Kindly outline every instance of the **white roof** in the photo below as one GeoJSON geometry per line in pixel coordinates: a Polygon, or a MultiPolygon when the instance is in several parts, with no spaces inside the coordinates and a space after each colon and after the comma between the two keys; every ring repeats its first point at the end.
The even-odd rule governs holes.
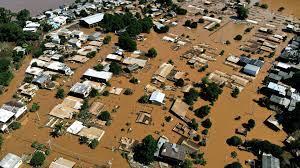
{"type": "Polygon", "coordinates": [[[114,60],[121,61],[122,57],[118,55],[114,54],[108,54],[106,57],[106,59],[114,60]]]}
{"type": "Polygon", "coordinates": [[[77,134],[85,127],[82,122],[76,120],[71,126],[67,128],[67,132],[72,133],[70,134],[75,134],[76,135],[77,134]]]}
{"type": "Polygon", "coordinates": [[[8,153],[0,162],[0,167],[5,168],[16,168],[20,166],[20,161],[22,164],[22,161],[20,157],[14,154],[10,153],[8,153]]]}
{"type": "Polygon", "coordinates": [[[57,159],[56,161],[51,163],[49,167],[50,168],[73,168],[76,163],[72,161],[65,159],[61,157],[62,158],[57,159]]]}
{"type": "Polygon", "coordinates": [[[0,108],[0,122],[5,123],[11,118],[16,114],[12,112],[4,109],[0,108]]]}
{"type": "Polygon", "coordinates": [[[28,66],[25,72],[29,74],[39,76],[37,75],[43,74],[41,73],[45,70],[41,69],[42,68],[28,66]]]}
{"type": "Polygon", "coordinates": [[[146,65],[147,61],[148,60],[140,59],[131,57],[127,57],[123,60],[123,64],[128,64],[129,65],[136,64],[140,66],[140,67],[144,67],[146,65]]]}
{"type": "Polygon", "coordinates": [[[291,67],[291,65],[281,62],[278,62],[276,66],[284,69],[287,69],[291,67]]]}
{"type": "Polygon", "coordinates": [[[288,89],[284,86],[271,82],[270,82],[267,87],[270,89],[274,90],[279,92],[279,94],[284,95],[286,95],[286,89],[288,89]]]}
{"type": "Polygon", "coordinates": [[[102,13],[98,13],[94,15],[93,15],[80,19],[81,20],[85,22],[90,25],[96,23],[100,22],[104,18],[104,14],[102,13]]]}
{"type": "Polygon", "coordinates": [[[94,70],[92,69],[88,69],[84,74],[84,76],[87,76],[96,78],[103,79],[107,81],[111,79],[113,75],[111,72],[99,71],[94,70]]]}
{"type": "Polygon", "coordinates": [[[151,95],[149,100],[151,101],[160,102],[158,103],[163,103],[165,96],[165,94],[161,92],[156,90],[157,91],[154,91],[151,95]]]}

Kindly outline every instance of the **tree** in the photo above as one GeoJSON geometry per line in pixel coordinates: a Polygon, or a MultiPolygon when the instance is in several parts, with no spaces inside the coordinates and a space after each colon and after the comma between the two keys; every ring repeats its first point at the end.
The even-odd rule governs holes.
{"type": "Polygon", "coordinates": [[[145,95],[141,96],[138,100],[139,103],[145,104],[149,102],[149,96],[148,95],[145,95]]]}
{"type": "Polygon", "coordinates": [[[39,48],[35,49],[32,54],[34,58],[36,58],[42,55],[43,54],[43,50],[40,46],[39,48]]]}
{"type": "Polygon", "coordinates": [[[184,93],[184,100],[188,105],[192,105],[194,102],[195,101],[196,101],[199,95],[199,94],[196,90],[192,88],[191,90],[190,88],[190,91],[186,93],[184,93]]]}
{"type": "Polygon", "coordinates": [[[112,62],[109,67],[110,67],[109,71],[111,72],[115,75],[119,75],[122,71],[122,69],[121,65],[115,62],[112,62]]]}
{"type": "Polygon", "coordinates": [[[65,92],[64,94],[64,89],[63,88],[59,88],[57,91],[56,96],[54,97],[61,99],[63,99],[65,95],[64,96],[65,92]]]}
{"type": "Polygon", "coordinates": [[[251,119],[249,119],[247,125],[247,126],[249,130],[254,128],[255,126],[255,120],[251,119]]]}
{"type": "Polygon", "coordinates": [[[112,36],[108,35],[104,37],[106,38],[103,39],[103,44],[109,44],[111,40],[111,37],[112,36]]]}
{"type": "Polygon", "coordinates": [[[192,20],[186,20],[184,24],[185,25],[183,26],[190,27],[192,22],[190,21],[192,20]]]}
{"type": "Polygon", "coordinates": [[[183,79],[181,78],[179,79],[174,83],[175,85],[175,86],[179,87],[183,87],[184,85],[185,84],[183,79]]]}
{"type": "Polygon", "coordinates": [[[157,52],[155,48],[150,48],[147,53],[146,56],[151,58],[155,58],[157,56],[157,52]]]}
{"type": "Polygon", "coordinates": [[[202,18],[201,17],[198,21],[198,23],[204,23],[206,21],[202,18]]]}
{"type": "Polygon", "coordinates": [[[248,9],[242,6],[239,6],[237,9],[236,14],[237,12],[237,17],[242,20],[246,19],[248,17],[248,13],[249,13],[248,9]]]}
{"type": "Polygon", "coordinates": [[[55,125],[51,133],[50,133],[55,139],[55,137],[59,137],[59,136],[63,135],[65,127],[64,126],[62,123],[58,123],[60,124],[55,124],[55,125]]]}
{"type": "Polygon", "coordinates": [[[34,152],[34,153],[30,161],[30,165],[36,167],[42,166],[46,158],[44,154],[44,153],[41,152],[41,151],[38,151],[34,152]]]}
{"type": "Polygon", "coordinates": [[[40,107],[38,103],[33,103],[30,109],[30,112],[34,112],[38,111],[40,107]]]}
{"type": "Polygon", "coordinates": [[[249,149],[253,153],[257,156],[262,152],[269,153],[273,155],[275,157],[280,158],[282,154],[284,151],[281,147],[275,144],[270,143],[269,141],[265,140],[252,139],[252,140],[245,141],[243,144],[243,146],[249,149]]]}
{"type": "Polygon", "coordinates": [[[208,117],[206,120],[205,118],[204,122],[203,120],[201,124],[204,128],[208,128],[207,129],[211,127],[212,123],[208,117]]]}
{"type": "Polygon", "coordinates": [[[237,154],[234,150],[232,153],[231,151],[231,156],[232,158],[236,158],[237,156],[237,154]]]}
{"type": "Polygon", "coordinates": [[[208,86],[203,89],[201,94],[203,98],[204,98],[211,102],[215,102],[218,98],[219,94],[223,93],[222,92],[222,89],[215,83],[209,83],[208,86]]]}
{"type": "Polygon", "coordinates": [[[89,139],[88,138],[84,136],[80,136],[79,138],[79,142],[80,144],[84,144],[88,143],[89,139]]]}
{"type": "Polygon", "coordinates": [[[169,30],[169,26],[165,25],[165,26],[158,28],[155,26],[154,25],[154,30],[155,32],[160,34],[163,33],[167,33],[169,30]]]}
{"type": "Polygon", "coordinates": [[[92,52],[87,53],[86,57],[88,58],[92,58],[96,56],[96,51],[92,51],[92,52]]]}
{"type": "Polygon", "coordinates": [[[89,96],[91,97],[95,97],[99,96],[99,93],[97,89],[93,88],[92,88],[90,93],[89,96]]]}
{"type": "Polygon", "coordinates": [[[121,35],[118,40],[118,43],[119,47],[130,52],[132,52],[136,50],[137,49],[137,45],[135,41],[134,40],[130,38],[128,34],[124,34],[126,35],[121,35]]]}
{"type": "Polygon", "coordinates": [[[130,83],[137,84],[139,83],[139,80],[137,78],[133,77],[129,80],[130,83]]]}
{"type": "Polygon", "coordinates": [[[21,128],[21,123],[20,122],[16,122],[16,121],[12,123],[9,125],[9,128],[13,130],[17,130],[17,129],[21,128]]]}
{"type": "Polygon", "coordinates": [[[191,120],[192,121],[188,123],[189,127],[191,127],[193,129],[197,131],[199,126],[199,125],[194,118],[191,120]]]}
{"type": "Polygon", "coordinates": [[[267,9],[268,8],[268,4],[261,4],[260,7],[264,9],[267,9]]]}
{"type": "Polygon", "coordinates": [[[157,146],[157,141],[151,136],[153,135],[148,135],[141,141],[143,142],[139,144],[134,147],[133,152],[134,152],[133,159],[138,162],[143,164],[148,165],[153,162],[155,158],[154,157],[154,153],[156,152],[157,146]]]}
{"type": "Polygon", "coordinates": [[[239,41],[242,40],[242,35],[237,35],[234,37],[234,41],[235,40],[239,41]]]}
{"type": "Polygon", "coordinates": [[[242,168],[242,165],[238,162],[234,162],[232,163],[231,163],[225,166],[225,168],[242,168]]]}
{"type": "Polygon", "coordinates": [[[186,159],[182,165],[181,168],[193,168],[193,164],[191,160],[186,159]]]}
{"type": "Polygon", "coordinates": [[[2,7],[0,9],[0,24],[4,23],[8,23],[11,22],[11,19],[13,15],[13,13],[9,10],[2,7]]]}
{"type": "Polygon", "coordinates": [[[30,12],[26,9],[22,9],[24,10],[19,11],[16,16],[16,18],[18,21],[20,26],[23,27],[25,26],[25,22],[29,20],[30,18],[30,12]]]}
{"type": "Polygon", "coordinates": [[[150,17],[146,17],[141,20],[140,21],[142,28],[142,32],[145,33],[150,33],[150,31],[153,26],[153,22],[151,18],[150,17]]]}
{"type": "Polygon", "coordinates": [[[94,139],[90,142],[89,147],[92,149],[94,149],[98,146],[99,142],[97,139],[94,139]]]}
{"type": "Polygon", "coordinates": [[[197,28],[198,24],[197,22],[192,22],[190,26],[188,27],[193,28],[195,28],[193,29],[197,28]]]}
{"type": "Polygon", "coordinates": [[[237,98],[237,97],[240,92],[240,90],[236,87],[232,90],[231,95],[232,97],[237,98]]]}
{"type": "Polygon", "coordinates": [[[103,69],[104,68],[102,64],[98,64],[92,68],[97,71],[102,71],[103,69]]]}
{"type": "Polygon", "coordinates": [[[129,88],[126,88],[124,92],[124,95],[132,95],[133,94],[133,90],[129,88]]]}
{"type": "Polygon", "coordinates": [[[210,113],[211,107],[207,105],[206,105],[204,106],[203,106],[199,108],[194,111],[196,116],[200,118],[204,118],[205,117],[210,113]]]}
{"type": "Polygon", "coordinates": [[[175,14],[182,15],[186,15],[187,14],[187,10],[183,8],[179,7],[177,7],[175,11],[177,13],[175,14]]]}
{"type": "Polygon", "coordinates": [[[107,111],[103,111],[103,113],[102,111],[98,117],[98,119],[102,120],[103,121],[107,121],[111,120],[111,116],[109,112],[107,111]]]}
{"type": "Polygon", "coordinates": [[[233,137],[228,138],[226,141],[227,144],[231,146],[238,146],[242,144],[242,139],[240,137],[236,136],[231,136],[233,137]]]}

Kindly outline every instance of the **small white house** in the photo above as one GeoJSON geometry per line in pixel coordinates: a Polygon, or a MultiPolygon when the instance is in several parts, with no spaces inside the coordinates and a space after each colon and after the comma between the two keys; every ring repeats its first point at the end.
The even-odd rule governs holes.
{"type": "Polygon", "coordinates": [[[165,94],[157,90],[155,91],[151,94],[151,95],[149,99],[152,103],[159,104],[164,104],[164,102],[165,94]]]}

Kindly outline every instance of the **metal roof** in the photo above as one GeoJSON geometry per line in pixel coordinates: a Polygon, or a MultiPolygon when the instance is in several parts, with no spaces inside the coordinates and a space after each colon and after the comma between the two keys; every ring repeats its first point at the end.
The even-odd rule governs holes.
{"type": "Polygon", "coordinates": [[[0,167],[5,168],[13,168],[17,166],[22,161],[20,157],[14,154],[10,153],[8,153],[0,162],[0,167]]]}
{"type": "Polygon", "coordinates": [[[280,162],[278,158],[274,157],[270,154],[263,153],[262,160],[262,168],[280,168],[280,162]]]}
{"type": "Polygon", "coordinates": [[[97,14],[85,17],[85,18],[80,19],[80,21],[83,21],[90,25],[97,23],[101,21],[102,21],[103,17],[104,19],[104,14],[102,13],[97,13],[97,14]]]}

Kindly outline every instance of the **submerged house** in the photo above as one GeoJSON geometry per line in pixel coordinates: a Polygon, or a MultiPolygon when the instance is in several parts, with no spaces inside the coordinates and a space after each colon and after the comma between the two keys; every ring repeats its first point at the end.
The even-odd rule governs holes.
{"type": "Polygon", "coordinates": [[[167,142],[165,142],[162,146],[160,150],[160,154],[159,155],[161,159],[165,162],[169,163],[173,165],[179,165],[184,162],[186,155],[186,148],[182,145],[174,144],[167,142]]]}
{"type": "Polygon", "coordinates": [[[102,82],[104,83],[109,81],[112,77],[114,75],[110,72],[101,71],[97,71],[92,69],[88,69],[83,75],[83,77],[93,81],[102,82]]]}

